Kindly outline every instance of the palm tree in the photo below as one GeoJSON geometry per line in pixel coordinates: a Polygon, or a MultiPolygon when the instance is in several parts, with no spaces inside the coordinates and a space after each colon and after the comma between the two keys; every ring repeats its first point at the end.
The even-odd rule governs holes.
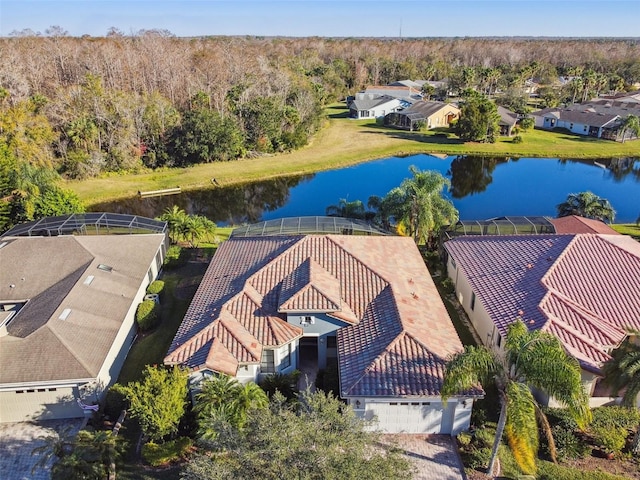
{"type": "Polygon", "coordinates": [[[458,218],[458,212],[450,201],[442,196],[442,192],[445,187],[450,188],[450,181],[437,172],[433,171],[421,171],[412,165],[409,169],[413,177],[405,179],[400,186],[391,190],[382,200],[380,211],[386,218],[393,217],[396,223],[402,226],[417,243],[427,243],[441,227],[455,222],[458,218]]]}
{"type": "Polygon", "coordinates": [[[326,208],[326,216],[334,216],[347,218],[364,219],[366,215],[365,207],[362,201],[356,200],[350,202],[346,199],[340,199],[337,205],[331,205],[326,208]]]}
{"type": "Polygon", "coordinates": [[[180,238],[181,225],[183,224],[188,216],[185,211],[176,205],[173,205],[171,208],[167,207],[164,212],[158,219],[167,223],[167,225],[170,239],[174,244],[178,242],[180,238]]]}
{"type": "Polygon", "coordinates": [[[625,118],[620,127],[620,131],[622,139],[622,143],[624,143],[627,137],[627,133],[631,133],[630,137],[633,138],[633,136],[640,137],[640,117],[630,114],[625,118]]]}
{"type": "MultiPolygon", "coordinates": [[[[638,342],[638,336],[639,332],[632,330],[620,345],[611,352],[611,359],[603,365],[604,382],[613,388],[616,393],[623,391],[621,404],[629,408],[635,408],[638,396],[640,393],[640,345],[638,342]]],[[[640,454],[640,426],[634,438],[632,450],[635,455],[640,454]]]]}
{"type": "Polygon", "coordinates": [[[590,191],[575,193],[568,194],[566,201],[556,206],[559,218],[565,216],[576,215],[588,218],[612,222],[615,217],[615,211],[609,201],[596,195],[590,191]]]}
{"type": "Polygon", "coordinates": [[[531,474],[536,471],[535,458],[538,447],[538,431],[535,421],[539,420],[551,447],[552,458],[555,462],[555,446],[548,421],[529,388],[534,388],[565,405],[580,427],[584,428],[590,419],[588,399],[581,382],[581,371],[577,360],[567,354],[557,338],[549,333],[536,330],[530,332],[520,319],[509,326],[503,355],[484,347],[467,346],[464,351],[453,356],[447,364],[442,389],[443,400],[480,384],[487,385],[494,382],[498,390],[501,408],[492,452],[487,472],[493,473],[498,448],[504,432],[517,463],[524,473],[531,474]]]}
{"type": "Polygon", "coordinates": [[[216,438],[218,429],[221,423],[225,423],[237,428],[242,428],[246,421],[248,411],[254,409],[263,409],[268,407],[269,400],[266,394],[259,386],[252,382],[245,385],[240,384],[237,380],[229,376],[221,374],[208,379],[202,383],[202,389],[197,395],[194,409],[198,415],[200,426],[200,436],[205,439],[212,440],[216,438]]]}

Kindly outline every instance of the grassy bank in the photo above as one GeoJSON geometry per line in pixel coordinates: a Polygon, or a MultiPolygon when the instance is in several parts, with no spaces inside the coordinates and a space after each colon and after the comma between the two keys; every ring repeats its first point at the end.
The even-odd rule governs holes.
{"type": "Polygon", "coordinates": [[[422,153],[461,154],[476,154],[527,157],[594,158],[637,156],[640,141],[620,143],[559,133],[535,130],[523,133],[523,143],[513,143],[511,138],[500,138],[493,144],[462,142],[455,138],[445,138],[432,131],[425,133],[411,132],[389,129],[377,125],[371,120],[356,121],[346,118],[346,110],[340,105],[333,105],[327,109],[328,114],[326,124],[307,146],[294,152],[230,162],[220,162],[198,165],[182,169],[166,169],[132,175],[120,175],[81,181],[70,181],[67,186],[75,191],[87,205],[134,196],[139,192],[180,186],[184,190],[190,190],[211,187],[213,178],[223,186],[279,176],[310,173],[342,167],[384,157],[422,153]]]}

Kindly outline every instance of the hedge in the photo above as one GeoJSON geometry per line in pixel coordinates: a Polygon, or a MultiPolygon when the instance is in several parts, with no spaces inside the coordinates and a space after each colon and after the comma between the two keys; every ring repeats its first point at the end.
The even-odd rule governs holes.
{"type": "Polygon", "coordinates": [[[179,461],[185,457],[192,448],[193,442],[189,437],[180,437],[174,440],[159,444],[152,442],[146,443],[142,448],[142,456],[145,461],[152,466],[156,467],[163,466],[179,461]]]}
{"type": "Polygon", "coordinates": [[[148,286],[146,292],[149,294],[159,294],[163,291],[164,287],[164,281],[160,280],[155,280],[148,286]]]}
{"type": "Polygon", "coordinates": [[[152,300],[144,300],[138,307],[136,314],[136,321],[140,330],[145,331],[149,330],[153,328],[157,325],[159,318],[158,314],[158,310],[156,302],[152,300]]]}

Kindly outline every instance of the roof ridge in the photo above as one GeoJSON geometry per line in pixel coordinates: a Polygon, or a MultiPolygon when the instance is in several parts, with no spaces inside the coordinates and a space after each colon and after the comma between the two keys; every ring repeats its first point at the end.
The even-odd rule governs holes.
{"type": "MultiPolygon", "coordinates": [[[[234,322],[243,330],[246,335],[255,340],[257,346],[263,347],[261,342],[241,323],[227,310],[226,312],[230,318],[226,319],[222,318],[222,311],[220,317],[218,318],[220,326],[224,328],[229,335],[229,336],[233,337],[235,341],[254,358],[257,358],[253,353],[253,349],[246,345],[246,343],[242,341],[239,335],[237,335],[235,330],[231,328],[227,323],[234,322]]],[[[221,340],[221,342],[229,351],[229,348],[224,341],[221,340]]],[[[260,361],[260,357],[255,360],[260,361]]]]}
{"type": "MultiPolygon", "coordinates": [[[[542,300],[540,304],[541,308],[551,295],[557,296],[561,301],[565,302],[585,319],[591,326],[600,331],[602,335],[614,340],[609,333],[594,321],[596,319],[603,322],[609,327],[616,330],[625,335],[627,334],[620,330],[601,317],[586,310],[581,308],[573,301],[555,291],[549,291],[542,300]]],[[[569,332],[576,337],[595,348],[604,351],[609,345],[603,345],[581,332],[559,317],[551,313],[545,308],[543,310],[548,319],[569,332]]]]}
{"type": "MultiPolygon", "coordinates": [[[[555,258],[551,266],[547,270],[544,275],[540,278],[540,282],[545,288],[548,291],[552,290],[548,282],[548,279],[555,270],[562,260],[566,257],[573,246],[577,241],[578,234],[570,234],[573,238],[567,244],[563,249],[561,253],[555,258]]],[[[554,236],[565,236],[565,234],[554,234],[554,236]]]]}
{"type": "Polygon", "coordinates": [[[325,237],[338,248],[339,248],[368,270],[374,275],[384,281],[386,287],[392,284],[381,274],[372,268],[360,258],[345,248],[336,241],[333,237],[336,237],[336,235],[331,235],[329,234],[325,237]]]}
{"type": "MultiPolygon", "coordinates": [[[[610,241],[608,238],[611,237],[618,237],[617,235],[609,234],[595,234],[593,235],[599,239],[597,240],[604,242],[609,245],[620,251],[626,255],[629,255],[638,260],[640,260],[640,255],[637,255],[633,252],[621,246],[615,242],[610,241]]],[[[631,241],[639,242],[631,237],[629,237],[631,241]]]]}
{"type": "MultiPolygon", "coordinates": [[[[178,356],[182,353],[189,347],[195,344],[204,337],[206,337],[210,332],[216,328],[216,322],[220,319],[217,317],[208,325],[202,329],[186,341],[178,346],[169,354],[165,356],[165,361],[169,358],[178,356]]],[[[215,337],[215,333],[211,338],[203,343],[198,349],[205,345],[209,341],[215,337]]]]}
{"type": "Polygon", "coordinates": [[[95,373],[95,375],[92,374],[90,369],[84,360],[80,357],[69,347],[68,343],[49,326],[47,322],[44,326],[48,331],[52,333],[54,337],[58,340],[77,362],[83,367],[90,377],[97,375],[99,371],[95,373]]]}

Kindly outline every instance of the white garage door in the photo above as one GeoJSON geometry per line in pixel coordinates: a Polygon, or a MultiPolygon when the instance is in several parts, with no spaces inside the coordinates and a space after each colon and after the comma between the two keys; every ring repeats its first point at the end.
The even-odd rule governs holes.
{"type": "Polygon", "coordinates": [[[366,405],[366,418],[377,417],[377,428],[385,432],[394,433],[430,433],[435,434],[450,433],[451,425],[451,416],[455,407],[451,401],[445,410],[440,402],[374,402],[368,401],[366,405]],[[446,418],[443,423],[443,414],[446,418]]]}
{"type": "Polygon", "coordinates": [[[21,422],[36,419],[53,419],[82,417],[83,413],[76,402],[74,392],[71,388],[44,388],[38,389],[3,392],[0,393],[0,422],[21,422]]]}

